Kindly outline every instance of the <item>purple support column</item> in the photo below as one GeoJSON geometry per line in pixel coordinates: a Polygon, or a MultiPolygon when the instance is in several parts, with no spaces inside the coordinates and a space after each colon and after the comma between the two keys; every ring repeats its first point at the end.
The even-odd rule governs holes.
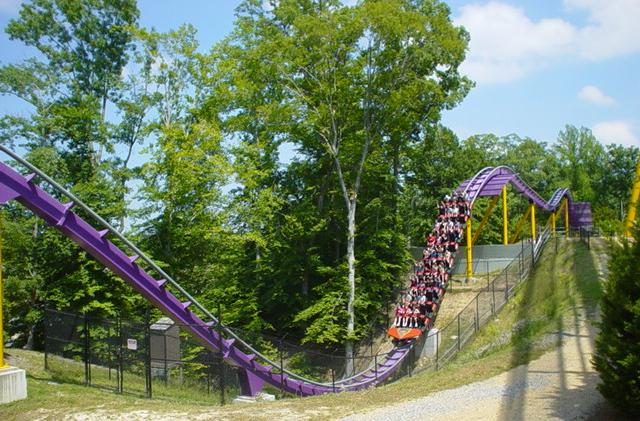
{"type": "Polygon", "coordinates": [[[264,380],[257,376],[252,372],[244,368],[239,368],[238,371],[239,383],[240,381],[241,394],[245,396],[250,396],[254,397],[261,392],[265,382],[264,380]]]}

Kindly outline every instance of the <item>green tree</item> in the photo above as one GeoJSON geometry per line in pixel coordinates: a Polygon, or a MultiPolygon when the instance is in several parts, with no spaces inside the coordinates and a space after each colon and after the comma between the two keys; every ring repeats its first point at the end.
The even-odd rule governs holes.
{"type": "Polygon", "coordinates": [[[414,245],[423,245],[425,234],[431,230],[433,222],[437,214],[437,207],[440,200],[451,191],[471,173],[476,171],[475,167],[469,165],[469,160],[477,156],[472,154],[467,156],[467,152],[463,151],[458,139],[452,131],[439,125],[427,128],[424,138],[411,144],[403,155],[404,167],[402,174],[404,179],[400,214],[403,218],[404,224],[403,230],[414,245]]]}
{"type": "Polygon", "coordinates": [[[601,178],[596,181],[596,199],[594,205],[594,219],[598,225],[608,231],[621,231],[624,214],[623,210],[629,199],[629,196],[635,176],[635,167],[638,159],[639,151],[637,147],[627,147],[620,145],[607,145],[605,159],[601,164],[604,168],[601,178]]]}
{"type": "MultiPolygon", "coordinates": [[[[353,7],[345,7],[337,1],[280,1],[267,11],[259,0],[244,1],[239,8],[238,30],[231,41],[251,57],[259,57],[261,52],[270,51],[270,56],[252,62],[252,66],[264,66],[278,76],[276,82],[287,95],[282,99],[278,98],[289,124],[275,128],[278,134],[272,138],[284,139],[296,145],[300,154],[315,165],[325,169],[330,181],[338,190],[344,217],[342,224],[346,241],[346,294],[337,293],[336,299],[346,301],[346,354],[352,355],[352,341],[355,337],[357,209],[369,172],[376,167],[370,158],[380,150],[389,150],[392,157],[408,139],[409,134],[418,132],[438,120],[440,110],[453,107],[463,98],[470,86],[469,81],[458,74],[458,66],[462,62],[468,38],[464,30],[451,25],[448,8],[438,1],[365,1],[353,7]],[[387,118],[397,119],[398,124],[384,123],[387,118]],[[243,36],[249,30],[252,36],[243,36]]],[[[392,159],[396,166],[397,177],[390,184],[399,183],[398,159],[392,159]]],[[[326,302],[324,291],[317,302],[326,302]]],[[[325,327],[340,320],[333,318],[325,327]]],[[[393,173],[394,168],[387,163],[386,167],[393,173]]]]}
{"type": "MultiPolygon", "coordinates": [[[[122,90],[121,75],[129,57],[132,35],[139,14],[134,0],[35,0],[23,2],[18,17],[10,21],[5,30],[12,39],[34,47],[39,55],[18,64],[10,64],[0,68],[0,93],[20,97],[34,108],[29,116],[3,116],[0,120],[0,140],[26,149],[26,157],[79,197],[112,223],[120,221],[122,227],[127,212],[125,200],[126,180],[115,172],[128,165],[119,166],[115,148],[124,137],[124,129],[128,124],[126,118],[116,124],[107,120],[107,108],[120,103],[122,90]]],[[[8,246],[8,264],[13,268],[7,280],[12,284],[12,308],[28,322],[17,330],[28,331],[27,345],[33,345],[33,326],[45,305],[107,315],[133,309],[135,298],[123,282],[81,251],[71,242],[49,228],[30,213],[12,204],[8,208],[12,218],[7,233],[17,240],[8,246]]]]}
{"type": "MultiPolygon", "coordinates": [[[[62,79],[52,111],[60,119],[64,120],[53,133],[58,141],[88,158],[95,171],[101,161],[104,148],[109,148],[106,116],[107,106],[117,93],[121,72],[128,59],[127,52],[131,43],[131,26],[135,24],[139,14],[135,0],[33,0],[21,4],[19,18],[10,21],[6,28],[10,38],[36,48],[46,61],[41,64],[32,59],[31,66],[40,67],[44,65],[50,74],[55,74],[62,79]]],[[[18,84],[12,88],[18,92],[22,88],[18,84]]]]}
{"type": "Polygon", "coordinates": [[[640,416],[640,247],[640,230],[636,227],[633,242],[626,242],[621,246],[614,245],[609,266],[609,276],[601,303],[601,317],[600,332],[596,340],[596,351],[593,361],[602,381],[597,387],[604,397],[621,412],[633,416],[640,416]]]}
{"type": "Polygon", "coordinates": [[[595,188],[596,182],[603,174],[603,165],[605,154],[604,147],[598,142],[589,129],[583,127],[579,129],[568,124],[564,130],[559,133],[557,142],[554,149],[558,154],[561,167],[561,176],[566,184],[570,188],[575,200],[580,200],[592,202],[596,201],[595,188]]]}

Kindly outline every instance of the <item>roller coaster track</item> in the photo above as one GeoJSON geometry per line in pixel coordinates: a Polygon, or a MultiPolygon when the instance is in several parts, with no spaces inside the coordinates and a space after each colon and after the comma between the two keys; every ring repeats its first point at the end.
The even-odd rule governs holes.
{"type": "MultiPolygon", "coordinates": [[[[218,319],[154,262],[106,221],[75,196],[34,166],[1,144],[0,149],[25,168],[29,173],[24,175],[0,161],[0,204],[16,200],[72,240],[101,263],[123,279],[165,314],[179,324],[208,348],[221,354],[227,363],[238,368],[242,394],[254,396],[268,383],[289,393],[304,396],[365,389],[384,382],[397,370],[412,348],[413,342],[396,347],[373,365],[351,377],[328,383],[318,382],[301,376],[286,369],[280,370],[279,365],[247,343],[230,328],[219,323],[218,319]],[[46,183],[55,194],[66,197],[70,201],[63,203],[36,184],[36,179],[46,183]],[[74,207],[82,209],[101,229],[96,228],[72,211],[74,207]],[[128,253],[109,240],[109,236],[116,237],[128,253]],[[146,262],[149,272],[139,265],[136,261],[146,262]]],[[[545,202],[507,167],[486,168],[458,188],[457,192],[467,192],[473,199],[497,188],[497,180],[508,180],[544,209],[555,209],[562,198],[570,195],[566,189],[559,189],[549,202],[545,202]]]]}
{"type": "Polygon", "coordinates": [[[549,212],[555,211],[560,207],[562,200],[566,197],[571,204],[573,201],[569,189],[565,188],[557,189],[551,197],[549,201],[545,201],[541,196],[530,187],[510,168],[506,166],[499,166],[497,167],[486,167],[481,170],[472,177],[466,180],[455,190],[455,194],[465,194],[472,205],[478,197],[485,196],[496,196],[500,194],[503,186],[509,183],[539,207],[549,212]]]}

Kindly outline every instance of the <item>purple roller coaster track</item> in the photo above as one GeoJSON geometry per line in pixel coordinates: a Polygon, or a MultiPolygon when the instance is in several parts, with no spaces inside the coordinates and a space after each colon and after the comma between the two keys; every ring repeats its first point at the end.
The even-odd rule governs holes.
{"type": "Polygon", "coordinates": [[[497,167],[487,167],[482,169],[472,177],[466,180],[455,190],[455,194],[465,194],[472,205],[477,198],[485,196],[496,196],[500,195],[503,186],[510,184],[536,205],[540,208],[548,212],[554,212],[558,210],[561,205],[563,199],[567,198],[569,206],[569,215],[570,225],[577,228],[592,225],[592,220],[590,204],[586,202],[574,202],[568,188],[563,188],[557,189],[552,196],[549,201],[545,201],[542,197],[524,182],[511,168],[504,166],[497,167]]]}
{"type": "MultiPolygon", "coordinates": [[[[213,351],[221,353],[226,362],[238,368],[242,394],[253,396],[260,392],[264,384],[268,383],[290,393],[303,396],[364,389],[383,383],[397,370],[411,349],[414,343],[406,343],[395,348],[382,359],[356,375],[329,383],[318,382],[305,378],[287,370],[280,371],[277,364],[245,342],[231,329],[218,323],[218,319],[148,257],[107,222],[76,197],[28,162],[0,144],[0,149],[26,169],[27,176],[0,162],[0,205],[14,199],[42,218],[123,279],[165,314],[182,325],[195,337],[213,351]],[[59,194],[70,200],[63,204],[36,184],[37,180],[45,183],[59,194]],[[75,207],[80,208],[102,227],[98,230],[71,210],[75,207]],[[109,240],[109,236],[117,238],[130,253],[125,252],[109,240]],[[149,272],[141,267],[136,261],[146,262],[149,272]]],[[[465,181],[456,192],[465,192],[473,200],[479,196],[494,194],[504,183],[509,182],[544,209],[555,210],[563,197],[571,197],[566,189],[557,190],[549,202],[545,202],[512,171],[506,167],[484,168],[472,179],[465,181]]]]}

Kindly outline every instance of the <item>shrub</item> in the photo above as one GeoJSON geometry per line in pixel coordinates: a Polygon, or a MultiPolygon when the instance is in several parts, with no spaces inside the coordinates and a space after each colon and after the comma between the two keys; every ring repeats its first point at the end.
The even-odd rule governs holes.
{"type": "Polygon", "coordinates": [[[619,411],[627,415],[640,416],[640,228],[636,228],[634,242],[626,242],[621,246],[614,246],[609,267],[609,277],[601,303],[601,315],[600,332],[596,340],[596,351],[593,360],[596,369],[599,373],[602,383],[598,385],[599,392],[619,411]]]}

